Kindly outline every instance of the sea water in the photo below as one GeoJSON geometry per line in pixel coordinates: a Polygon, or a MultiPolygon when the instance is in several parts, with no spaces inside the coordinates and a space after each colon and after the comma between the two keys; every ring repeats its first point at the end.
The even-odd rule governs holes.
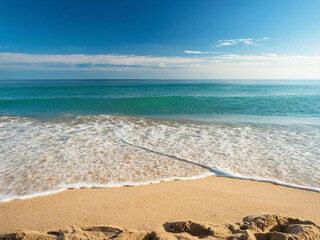
{"type": "Polygon", "coordinates": [[[235,80],[87,80],[0,80],[0,201],[46,194],[68,188],[135,185],[174,179],[185,179],[213,175],[266,181],[320,192],[320,81],[235,80]]]}

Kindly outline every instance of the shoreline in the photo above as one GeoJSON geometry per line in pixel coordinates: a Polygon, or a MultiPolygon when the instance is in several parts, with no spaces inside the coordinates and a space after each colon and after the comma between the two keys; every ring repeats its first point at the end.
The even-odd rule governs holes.
{"type": "MultiPolygon", "coordinates": [[[[41,197],[59,193],[65,191],[69,190],[88,189],[101,189],[112,188],[133,187],[137,187],[151,184],[155,184],[164,182],[179,181],[191,180],[195,180],[203,178],[210,176],[216,176],[210,173],[205,173],[203,174],[190,177],[176,177],[163,179],[153,180],[145,182],[127,182],[116,184],[101,184],[93,183],[91,184],[87,183],[67,184],[63,187],[59,189],[37,193],[31,194],[14,196],[10,197],[4,198],[0,200],[0,204],[3,203],[12,201],[17,200],[25,200],[33,198],[41,197]]],[[[314,191],[317,192],[317,190],[314,191]]],[[[304,189],[307,190],[309,189],[304,189]]],[[[320,188],[319,191],[320,193],[320,188]]],[[[314,190],[309,190],[312,191],[314,190]]]]}
{"type": "Polygon", "coordinates": [[[1,214],[0,233],[2,234],[25,230],[48,231],[59,229],[65,229],[71,226],[88,227],[102,225],[118,226],[125,228],[147,231],[163,228],[163,224],[168,221],[187,220],[202,221],[220,224],[226,224],[232,222],[240,222],[242,218],[249,215],[278,214],[312,221],[319,226],[320,220],[320,208],[315,207],[320,205],[320,193],[261,182],[221,177],[209,176],[204,178],[193,180],[185,180],[173,181],[130,187],[78,189],[72,189],[53,194],[22,200],[15,200],[0,203],[1,214]]]}
{"type": "Polygon", "coordinates": [[[212,176],[212,177],[225,178],[258,182],[268,183],[284,187],[320,193],[320,188],[300,185],[290,183],[286,183],[278,180],[267,179],[256,177],[248,177],[244,176],[228,171],[223,170],[215,166],[210,172],[206,172],[202,174],[189,177],[176,177],[160,179],[143,182],[129,182],[110,184],[87,183],[67,184],[62,186],[62,188],[53,190],[45,191],[37,193],[22,195],[18,195],[10,197],[5,197],[2,199],[0,199],[0,204],[2,203],[9,202],[15,200],[24,200],[32,198],[41,197],[62,192],[67,190],[88,189],[100,189],[111,188],[132,187],[145,186],[143,185],[155,184],[164,182],[179,181],[195,180],[204,178],[212,176]]]}

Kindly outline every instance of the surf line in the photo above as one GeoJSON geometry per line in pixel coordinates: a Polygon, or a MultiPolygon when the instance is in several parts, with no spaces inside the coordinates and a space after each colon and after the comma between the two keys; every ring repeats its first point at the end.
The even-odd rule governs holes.
{"type": "Polygon", "coordinates": [[[185,159],[177,157],[173,155],[171,155],[156,151],[149,149],[145,147],[133,144],[126,141],[122,138],[120,138],[121,142],[128,145],[141,149],[145,151],[157,154],[163,156],[167,157],[180,161],[197,166],[198,166],[205,169],[209,170],[210,172],[214,172],[212,168],[208,166],[198,163],[185,159]]]}
{"type": "Polygon", "coordinates": [[[305,190],[309,191],[320,192],[320,189],[315,187],[302,186],[294,184],[290,184],[282,182],[277,180],[260,178],[250,177],[243,176],[232,173],[227,173],[225,172],[221,169],[217,167],[212,168],[208,166],[188,160],[171,155],[156,151],[149,149],[145,147],[133,144],[128,142],[121,138],[120,137],[121,142],[128,145],[141,149],[145,151],[157,154],[177,160],[197,166],[201,167],[208,170],[216,176],[219,177],[225,177],[238,179],[254,181],[270,183],[277,185],[305,190]]]}

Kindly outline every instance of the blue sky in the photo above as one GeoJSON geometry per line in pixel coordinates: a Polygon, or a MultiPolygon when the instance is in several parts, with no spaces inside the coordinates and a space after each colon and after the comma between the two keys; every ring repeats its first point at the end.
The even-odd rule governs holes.
{"type": "Polygon", "coordinates": [[[174,0],[87,0],[57,0],[53,1],[33,0],[0,0],[0,79],[13,78],[186,78],[239,79],[243,78],[258,79],[320,79],[320,0],[242,0],[174,0]]]}

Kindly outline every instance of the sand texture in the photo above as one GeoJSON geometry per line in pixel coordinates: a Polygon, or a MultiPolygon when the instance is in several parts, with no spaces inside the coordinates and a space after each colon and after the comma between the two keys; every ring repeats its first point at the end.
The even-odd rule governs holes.
{"type": "Polygon", "coordinates": [[[246,239],[271,240],[320,239],[319,225],[320,219],[320,193],[285,187],[267,183],[216,177],[207,177],[202,179],[194,180],[165,182],[135,187],[127,187],[96,189],[75,189],[45,196],[0,203],[0,233],[3,239],[195,239],[199,238],[216,239],[246,239]]]}
{"type": "Polygon", "coordinates": [[[0,240],[19,239],[31,240],[34,239],[46,239],[50,240],[59,239],[102,239],[145,239],[155,240],[160,239],[166,240],[173,239],[209,239],[232,240],[316,240],[320,239],[320,227],[316,226],[313,222],[296,219],[288,217],[283,217],[279,215],[263,215],[258,217],[251,216],[245,217],[241,223],[231,224],[215,224],[204,222],[190,221],[168,222],[163,224],[164,230],[153,231],[149,232],[145,231],[135,231],[109,226],[99,226],[86,228],[74,227],[64,230],[44,232],[28,231],[0,235],[0,240]]]}

